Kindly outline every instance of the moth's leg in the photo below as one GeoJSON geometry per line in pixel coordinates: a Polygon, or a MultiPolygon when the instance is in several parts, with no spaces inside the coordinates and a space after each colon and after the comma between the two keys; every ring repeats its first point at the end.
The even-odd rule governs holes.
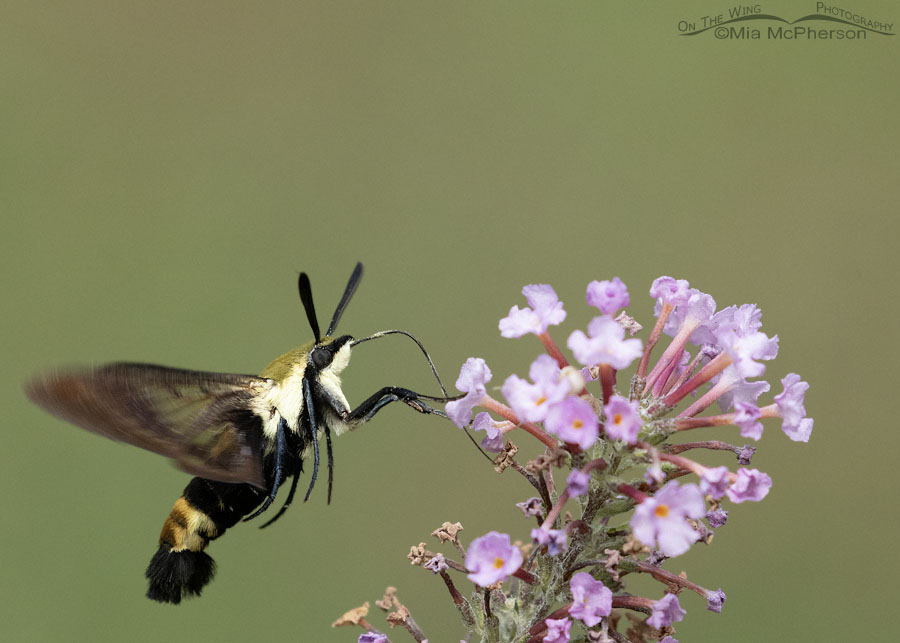
{"type": "Polygon", "coordinates": [[[286,420],[281,416],[276,432],[275,471],[273,483],[270,491],[265,501],[255,512],[244,519],[244,521],[248,521],[258,516],[266,510],[275,499],[284,475],[284,463],[287,447],[285,434],[288,428],[286,420]]]}
{"type": "Polygon", "coordinates": [[[269,520],[260,526],[260,529],[267,527],[272,524],[282,516],[287,511],[293,500],[297,487],[299,479],[299,475],[302,469],[302,462],[299,469],[294,475],[288,495],[281,509],[269,520]]]}
{"type": "Polygon", "coordinates": [[[328,480],[327,503],[330,504],[332,495],[333,479],[333,456],[332,439],[330,429],[326,421],[324,430],[326,438],[326,445],[328,465],[328,480]]]}
{"type": "Polygon", "coordinates": [[[354,428],[370,420],[383,407],[393,402],[402,402],[419,412],[425,414],[433,414],[444,415],[439,411],[431,408],[422,401],[417,393],[408,389],[397,387],[384,387],[371,396],[347,414],[344,418],[345,423],[354,428]]]}
{"type": "Polygon", "coordinates": [[[312,449],[314,457],[313,465],[313,469],[309,486],[304,498],[304,502],[307,501],[316,481],[319,464],[318,429],[315,411],[315,406],[312,394],[312,390],[308,378],[304,378],[303,383],[305,405],[308,413],[310,427],[312,438],[312,449]]]}

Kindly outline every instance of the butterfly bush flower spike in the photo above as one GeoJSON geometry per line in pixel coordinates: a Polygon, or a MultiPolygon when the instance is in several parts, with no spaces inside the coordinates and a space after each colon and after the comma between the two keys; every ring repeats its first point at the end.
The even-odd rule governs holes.
{"type": "MultiPolygon", "coordinates": [[[[566,322],[566,312],[552,287],[543,283],[523,287],[527,307],[513,306],[498,324],[503,337],[539,336],[547,355],[530,349],[528,343],[506,343],[526,351],[515,356],[516,363],[530,364],[527,376],[506,372],[500,380],[505,404],[494,399],[488,388],[492,375],[484,359],[472,357],[462,365],[456,386],[465,396],[445,404],[446,415],[458,426],[485,432],[481,448],[498,454],[489,465],[479,458],[454,465],[453,487],[471,490],[470,503],[485,503],[496,497],[471,467],[490,466],[486,474],[503,473],[503,485],[519,483],[520,512],[493,506],[498,520],[511,512],[519,523],[507,533],[491,531],[464,546],[456,531],[439,543],[446,551],[429,552],[424,542],[413,546],[409,558],[443,581],[468,633],[465,640],[566,643],[585,640],[677,643],[673,629],[699,597],[713,613],[724,609],[725,591],[705,587],[675,558],[693,549],[717,555],[711,529],[728,530],[727,517],[740,503],[763,501],[772,490],[772,477],[748,465],[757,448],[762,448],[765,423],[777,421],[790,440],[807,443],[814,425],[804,406],[809,384],[794,372],[781,379],[782,391],[773,397],[766,371],[779,352],[780,338],[762,327],[762,312],[756,304],[735,304],[719,309],[714,298],[679,278],[662,276],[650,288],[655,320],[632,319],[630,295],[622,279],[589,280],[579,318],[589,320],[586,329],[566,328],[568,352],[553,343],[548,327],[566,322]],[[693,438],[692,430],[705,429],[703,438],[693,438]]],[[[765,446],[793,446],[777,432],[766,432],[765,446]]],[[[370,631],[359,640],[374,643],[382,636],[370,631]]]]}

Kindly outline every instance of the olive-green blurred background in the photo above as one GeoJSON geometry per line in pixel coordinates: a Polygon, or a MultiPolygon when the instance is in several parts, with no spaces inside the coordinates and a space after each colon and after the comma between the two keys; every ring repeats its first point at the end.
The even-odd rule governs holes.
{"type": "MultiPolygon", "coordinates": [[[[310,272],[321,319],[328,319],[355,261],[366,262],[365,278],[340,327],[355,336],[400,326],[423,340],[449,384],[469,355],[486,357],[498,386],[511,371],[523,374],[541,347],[535,339],[503,340],[496,326],[528,282],[552,283],[570,314],[555,334],[560,343],[592,317],[583,299],[586,282],[618,275],[631,287],[633,315],[652,325],[648,285],[662,273],[684,278],[725,304],[755,302],[763,309],[764,331],[781,337],[781,353],[766,372],[776,394],[781,376],[795,370],[811,383],[806,409],[817,422],[809,445],[791,443],[771,421],[752,464],[772,474],[775,486],[765,502],[736,506],[710,548],[698,546],[666,567],[729,595],[723,614],[712,614],[694,594],[681,597],[689,616],[677,628],[680,641],[883,640],[893,633],[886,611],[897,596],[897,433],[890,404],[896,399],[899,103],[899,37],[870,34],[865,41],[753,41],[679,36],[677,21],[727,11],[727,2],[630,6],[597,3],[94,2],[5,4],[0,21],[0,206],[3,216],[0,262],[4,298],[0,542],[0,639],[7,641],[244,640],[355,641],[360,631],[329,629],[332,620],[393,584],[433,642],[458,641],[462,633],[441,580],[407,563],[406,551],[446,520],[463,522],[466,542],[494,528],[526,539],[530,526],[512,504],[533,494],[517,475],[497,476],[457,428],[401,407],[387,409],[362,430],[337,441],[335,501],[327,507],[323,487],[265,532],[240,524],[210,548],[220,572],[201,598],[174,608],[145,600],[143,572],[165,516],[188,478],[161,458],[75,429],[28,405],[20,389],[25,377],[60,364],[131,360],[220,371],[253,372],[310,336],[295,290],[298,270],[310,272]]],[[[352,402],[389,383],[434,392],[437,387],[411,342],[391,338],[359,347],[344,380],[352,402]]],[[[855,2],[845,8],[884,22],[900,22],[896,2],[855,2]]],[[[816,11],[813,2],[761,6],[790,20],[816,11]]],[[[743,442],[734,428],[703,434],[743,442]]],[[[711,453],[703,462],[735,466],[734,459],[711,453]]],[[[661,585],[634,586],[660,597],[661,585]]],[[[370,620],[387,629],[374,605],[370,620]]]]}

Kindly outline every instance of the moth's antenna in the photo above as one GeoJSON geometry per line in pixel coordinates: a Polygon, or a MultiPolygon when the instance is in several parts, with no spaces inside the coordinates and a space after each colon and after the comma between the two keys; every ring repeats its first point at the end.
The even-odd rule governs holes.
{"type": "Polygon", "coordinates": [[[321,337],[312,297],[310,281],[308,276],[305,272],[301,272],[299,276],[298,283],[299,294],[303,305],[311,328],[313,332],[316,344],[320,342],[321,337]]]}
{"type": "MultiPolygon", "coordinates": [[[[406,336],[414,341],[418,346],[425,356],[432,371],[438,382],[445,399],[448,397],[446,390],[440,378],[432,361],[423,344],[411,334],[405,331],[393,329],[378,332],[368,337],[355,340],[351,342],[351,347],[363,342],[393,334],[400,334],[406,336]]],[[[421,396],[425,398],[430,396],[421,396]]],[[[436,398],[428,398],[431,399],[438,399],[436,398]]]]}
{"type": "Polygon", "coordinates": [[[335,311],[327,331],[326,336],[332,336],[344,311],[360,282],[363,270],[363,264],[359,261],[350,277],[343,295],[335,311]]]}

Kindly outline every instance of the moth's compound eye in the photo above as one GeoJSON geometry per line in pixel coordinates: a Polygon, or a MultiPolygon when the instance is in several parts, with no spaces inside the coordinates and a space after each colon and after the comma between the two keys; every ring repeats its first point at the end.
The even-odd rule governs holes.
{"type": "Polygon", "coordinates": [[[318,347],[311,352],[311,359],[317,370],[324,369],[331,361],[332,357],[330,351],[324,348],[318,347]]]}

